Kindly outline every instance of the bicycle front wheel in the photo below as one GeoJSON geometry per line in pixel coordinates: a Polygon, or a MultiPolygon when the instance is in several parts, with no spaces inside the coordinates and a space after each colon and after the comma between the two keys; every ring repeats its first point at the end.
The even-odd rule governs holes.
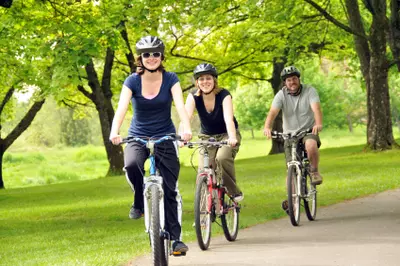
{"type": "Polygon", "coordinates": [[[228,241],[235,241],[237,237],[238,233],[239,225],[239,207],[224,191],[223,193],[222,201],[223,211],[223,215],[221,215],[221,222],[225,237],[228,241]]]}
{"type": "Polygon", "coordinates": [[[316,186],[315,186],[311,184],[311,180],[309,174],[306,175],[305,184],[305,191],[304,206],[305,210],[308,220],[313,221],[316,219],[317,207],[317,193],[316,186]]]}
{"type": "Polygon", "coordinates": [[[300,193],[298,185],[298,176],[297,169],[294,165],[290,165],[288,169],[287,183],[288,205],[290,220],[293,226],[298,226],[300,221],[300,193]]]}
{"type": "Polygon", "coordinates": [[[164,235],[161,238],[161,254],[162,266],[168,266],[169,261],[170,247],[170,241],[168,236],[164,235]]]}
{"type": "Polygon", "coordinates": [[[153,265],[161,265],[162,255],[163,252],[162,237],[160,234],[161,230],[160,229],[160,217],[159,204],[160,194],[159,189],[157,185],[150,185],[149,191],[151,194],[151,203],[147,206],[151,206],[150,213],[150,229],[149,231],[152,250],[152,255],[153,265]]]}
{"type": "Polygon", "coordinates": [[[197,181],[195,199],[195,204],[194,208],[195,212],[195,227],[197,239],[199,246],[202,250],[208,249],[210,243],[211,235],[211,207],[212,197],[208,189],[208,183],[207,185],[208,176],[199,174],[197,181]]]}

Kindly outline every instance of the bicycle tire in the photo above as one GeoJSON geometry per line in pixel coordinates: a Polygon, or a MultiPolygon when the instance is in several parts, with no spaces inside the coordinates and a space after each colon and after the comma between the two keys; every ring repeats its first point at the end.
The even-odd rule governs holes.
{"type": "Polygon", "coordinates": [[[298,226],[300,222],[300,196],[297,179],[298,177],[297,173],[297,169],[294,165],[290,165],[288,169],[287,183],[288,205],[289,214],[290,220],[293,226],[298,226]]]}
{"type": "Polygon", "coordinates": [[[208,179],[208,175],[200,173],[197,180],[195,196],[195,204],[194,208],[195,212],[195,228],[198,244],[201,250],[207,250],[209,246],[211,238],[211,215],[210,211],[209,204],[212,199],[208,189],[208,185],[207,183],[208,179]]]}
{"type": "Polygon", "coordinates": [[[162,237],[161,240],[161,265],[164,266],[168,266],[169,260],[169,251],[170,247],[169,244],[170,242],[168,238],[162,237]]]}
{"type": "Polygon", "coordinates": [[[151,206],[150,215],[150,229],[149,231],[152,251],[152,255],[153,265],[161,265],[161,261],[162,259],[161,255],[163,252],[162,242],[162,237],[160,233],[160,221],[159,200],[160,196],[159,189],[157,185],[151,185],[149,189],[151,196],[151,204],[148,205],[151,206]]]}
{"type": "Polygon", "coordinates": [[[221,222],[225,237],[228,241],[235,241],[237,237],[238,233],[239,225],[239,208],[228,195],[224,192],[223,193],[222,197],[223,215],[221,215],[221,222]]]}
{"type": "Polygon", "coordinates": [[[309,221],[313,221],[316,219],[317,207],[317,193],[316,186],[311,185],[311,179],[308,173],[307,173],[305,181],[305,193],[306,197],[304,199],[304,206],[306,214],[307,217],[309,221]]]}

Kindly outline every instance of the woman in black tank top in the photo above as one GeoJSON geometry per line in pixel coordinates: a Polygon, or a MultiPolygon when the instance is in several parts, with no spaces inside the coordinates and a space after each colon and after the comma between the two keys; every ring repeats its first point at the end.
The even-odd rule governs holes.
{"type": "MultiPolygon", "coordinates": [[[[220,148],[209,149],[210,161],[213,162],[213,167],[218,167],[219,171],[222,176],[223,183],[226,187],[230,195],[235,197],[237,201],[243,200],[243,193],[236,184],[236,180],[234,163],[234,159],[239,149],[241,137],[238,128],[238,124],[236,119],[233,114],[233,110],[232,97],[228,90],[224,89],[218,87],[218,74],[216,69],[212,64],[202,63],[195,68],[194,75],[196,90],[190,93],[187,98],[185,107],[190,119],[196,107],[201,123],[201,134],[198,136],[202,139],[214,138],[218,141],[226,140],[230,146],[224,146],[220,148]]],[[[201,152],[200,154],[199,163],[199,168],[201,170],[203,161],[201,152]]]]}

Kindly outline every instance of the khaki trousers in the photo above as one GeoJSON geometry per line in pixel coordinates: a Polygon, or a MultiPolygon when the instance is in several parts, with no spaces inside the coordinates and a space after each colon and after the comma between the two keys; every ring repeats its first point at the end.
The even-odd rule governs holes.
{"type": "MultiPolygon", "coordinates": [[[[241,192],[240,188],[236,184],[236,177],[235,173],[234,160],[239,150],[241,140],[241,136],[239,131],[237,130],[236,136],[238,141],[237,145],[233,147],[225,145],[219,148],[213,147],[208,148],[209,159],[211,166],[215,169],[217,174],[217,178],[222,179],[222,184],[227,188],[228,194],[232,195],[236,195],[241,192]]],[[[202,140],[207,140],[211,137],[215,138],[216,141],[228,140],[228,133],[223,133],[225,134],[211,135],[200,134],[199,137],[202,140]]],[[[199,162],[198,169],[201,170],[203,169],[203,162],[204,150],[200,150],[199,155],[199,162]]]]}

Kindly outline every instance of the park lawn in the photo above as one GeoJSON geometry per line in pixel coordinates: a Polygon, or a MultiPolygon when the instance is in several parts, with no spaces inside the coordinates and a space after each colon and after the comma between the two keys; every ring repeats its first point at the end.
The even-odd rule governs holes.
{"type": "MultiPolygon", "coordinates": [[[[150,248],[147,236],[144,232],[143,220],[128,220],[128,212],[133,198],[130,189],[123,176],[96,179],[47,185],[10,189],[0,191],[0,265],[123,265],[135,257],[149,252],[150,248]]],[[[400,187],[400,168],[398,164],[400,150],[393,150],[377,153],[373,152],[365,153],[362,145],[337,148],[329,148],[321,150],[321,172],[324,177],[324,184],[319,187],[319,207],[324,206],[370,194],[400,187]]],[[[280,201],[285,198],[285,170],[283,154],[237,160],[237,170],[238,182],[245,194],[242,206],[240,227],[244,228],[270,220],[286,216],[280,208],[280,201]]],[[[180,178],[180,190],[184,201],[183,224],[183,239],[187,242],[196,240],[193,226],[193,204],[195,172],[189,167],[182,167],[180,178]]],[[[214,224],[213,232],[221,233],[214,224]]],[[[311,224],[303,220],[303,227],[311,224]]],[[[198,248],[194,242],[189,248],[198,248]]],[[[258,148],[253,148],[256,154],[258,148]]]]}
{"type": "MultiPolygon", "coordinates": [[[[50,184],[83,180],[96,179],[106,175],[108,168],[108,163],[104,147],[100,146],[69,147],[59,146],[50,148],[40,147],[27,147],[23,145],[11,146],[4,156],[3,163],[3,180],[7,189],[50,184]]],[[[365,127],[356,127],[353,133],[343,130],[326,130],[321,133],[321,139],[322,143],[321,150],[333,147],[340,147],[365,143],[365,127]]],[[[256,130],[252,139],[250,131],[242,131],[242,144],[236,160],[255,158],[267,155],[271,147],[271,142],[264,137],[261,130],[256,130]]],[[[185,148],[180,149],[180,158],[182,166],[191,166],[190,160],[193,150],[185,148]]],[[[400,138],[400,132],[394,127],[394,136],[400,138]]],[[[197,164],[197,156],[194,156],[194,164],[197,164]]]]}

